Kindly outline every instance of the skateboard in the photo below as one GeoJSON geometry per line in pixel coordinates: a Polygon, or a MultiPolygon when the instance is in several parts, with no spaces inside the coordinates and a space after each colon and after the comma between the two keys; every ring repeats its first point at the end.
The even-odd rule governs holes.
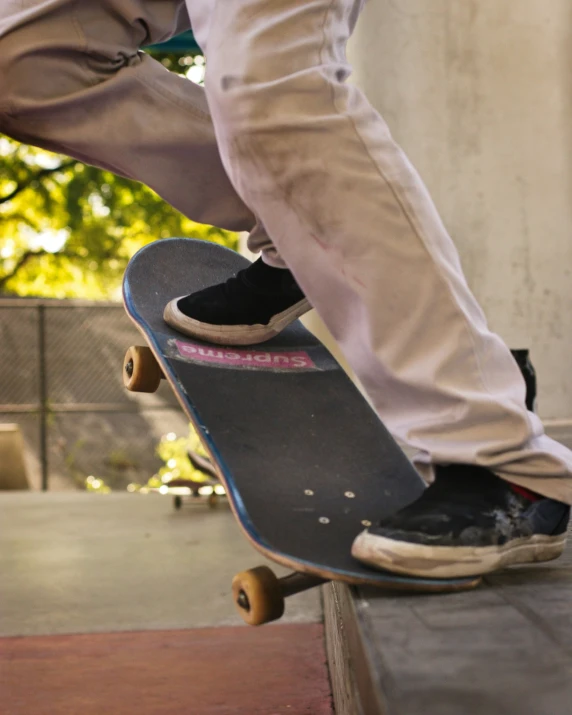
{"type": "Polygon", "coordinates": [[[219,486],[218,480],[200,481],[184,478],[175,478],[158,488],[151,489],[151,491],[156,491],[164,495],[173,495],[173,507],[177,510],[182,509],[184,497],[190,497],[192,501],[202,503],[206,502],[210,508],[214,508],[218,505],[221,494],[216,490],[219,486]]]}
{"type": "Polygon", "coordinates": [[[142,248],[129,262],[122,284],[125,309],[148,345],[130,348],[125,356],[123,378],[128,390],[155,391],[163,378],[167,380],[196,430],[226,492],[231,507],[245,537],[261,554],[293,571],[280,579],[266,565],[239,573],[233,578],[232,591],[237,610],[246,622],[256,626],[282,617],[287,596],[333,580],[402,591],[447,592],[471,589],[479,584],[480,578],[431,579],[401,576],[369,568],[353,559],[349,551],[356,534],[374,522],[413,501],[425,489],[422,480],[370,406],[326,348],[298,320],[266,344],[239,348],[208,344],[180,334],[163,323],[163,309],[169,300],[220,282],[248,265],[247,259],[218,244],[191,239],[161,239],[142,248]]]}
{"type": "Polygon", "coordinates": [[[183,504],[183,497],[189,496],[195,501],[200,500],[206,494],[208,507],[213,508],[217,506],[221,496],[225,495],[224,489],[220,483],[217,477],[216,471],[210,460],[188,448],[187,453],[188,459],[194,468],[206,474],[210,477],[201,481],[189,478],[175,478],[170,480],[162,489],[166,486],[166,491],[162,493],[173,494],[173,503],[176,510],[180,509],[183,504]]]}

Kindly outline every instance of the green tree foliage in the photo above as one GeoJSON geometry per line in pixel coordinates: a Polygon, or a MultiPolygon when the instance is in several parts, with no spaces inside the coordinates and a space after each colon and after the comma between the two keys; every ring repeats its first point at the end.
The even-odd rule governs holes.
{"type": "MultiPolygon", "coordinates": [[[[118,298],[122,274],[129,259],[140,247],[154,240],[170,236],[190,236],[215,241],[233,248],[237,248],[237,235],[222,230],[198,224],[187,219],[163,201],[151,190],[143,185],[64,157],[19,143],[0,134],[0,293],[47,297],[79,297],[91,299],[118,298]]],[[[157,56],[171,70],[186,72],[192,67],[199,69],[203,60],[169,55],[157,56]]]]}

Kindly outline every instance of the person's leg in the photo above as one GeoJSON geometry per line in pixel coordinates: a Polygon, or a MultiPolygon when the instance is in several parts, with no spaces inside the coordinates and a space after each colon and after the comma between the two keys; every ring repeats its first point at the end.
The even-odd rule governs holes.
{"type": "MultiPolygon", "coordinates": [[[[161,41],[190,27],[184,0],[95,0],[81,3],[74,0],[7,0],[0,4],[0,131],[19,140],[65,154],[147,184],[173,206],[195,221],[237,231],[251,231],[255,225],[255,217],[236,193],[221,162],[204,89],[171,72],[139,49],[143,46],[161,41]]],[[[218,336],[222,324],[233,322],[236,340],[251,343],[252,323],[260,323],[260,315],[250,309],[253,303],[264,306],[270,323],[276,313],[295,308],[291,320],[310,308],[289,272],[272,269],[285,266],[260,223],[253,229],[249,245],[263,252],[264,259],[232,283],[232,301],[227,299],[228,290],[222,286],[206,299],[190,301],[186,308],[197,334],[206,338],[218,336]]]]}
{"type": "MultiPolygon", "coordinates": [[[[360,8],[354,0],[224,0],[187,0],[195,35],[205,51],[207,63],[206,89],[222,159],[236,190],[262,220],[284,260],[342,348],[391,433],[420,450],[418,465],[478,465],[509,481],[566,503],[572,503],[572,452],[545,436],[539,418],[525,410],[525,382],[503,341],[488,329],[484,315],[465,282],[457,253],[418,174],[391,137],[388,128],[358,89],[345,82],[349,74],[344,47],[360,8]]],[[[498,479],[499,488],[512,492],[510,486],[498,479]]],[[[455,474],[463,482],[463,469],[455,474]]]]}
{"type": "Polygon", "coordinates": [[[147,184],[173,206],[194,220],[233,230],[251,230],[255,222],[254,216],[234,190],[221,163],[204,90],[183,77],[167,71],[161,64],[139,50],[141,46],[165,39],[190,27],[185,4],[180,0],[95,0],[89,3],[70,0],[6,0],[0,9],[0,130],[21,141],[59,152],[147,184]]]}

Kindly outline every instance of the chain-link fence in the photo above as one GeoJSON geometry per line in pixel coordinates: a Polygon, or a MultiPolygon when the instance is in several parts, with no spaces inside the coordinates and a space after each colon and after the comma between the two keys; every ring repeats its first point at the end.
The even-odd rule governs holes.
{"type": "Polygon", "coordinates": [[[68,489],[83,485],[88,475],[100,478],[113,489],[122,489],[132,482],[145,483],[160,465],[155,449],[160,437],[168,431],[182,436],[187,433],[187,423],[167,385],[163,382],[157,394],[145,395],[126,392],[122,382],[122,363],[125,350],[132,344],[142,344],[142,339],[120,304],[76,301],[43,301],[23,299],[1,299],[0,307],[0,423],[19,423],[26,443],[26,460],[29,479],[34,488],[68,489]]]}

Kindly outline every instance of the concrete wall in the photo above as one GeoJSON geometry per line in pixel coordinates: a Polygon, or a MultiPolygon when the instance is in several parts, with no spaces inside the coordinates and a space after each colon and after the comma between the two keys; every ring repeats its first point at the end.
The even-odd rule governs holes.
{"type": "Polygon", "coordinates": [[[24,442],[20,428],[17,424],[0,424],[0,490],[27,490],[29,486],[24,456],[24,442]]]}
{"type": "Polygon", "coordinates": [[[572,352],[572,2],[565,0],[370,0],[358,25],[348,53],[354,66],[354,81],[365,91],[423,176],[459,248],[470,285],[485,309],[492,328],[501,334],[511,348],[530,347],[539,378],[539,410],[544,418],[572,419],[572,372],[569,367],[572,352]]]}

